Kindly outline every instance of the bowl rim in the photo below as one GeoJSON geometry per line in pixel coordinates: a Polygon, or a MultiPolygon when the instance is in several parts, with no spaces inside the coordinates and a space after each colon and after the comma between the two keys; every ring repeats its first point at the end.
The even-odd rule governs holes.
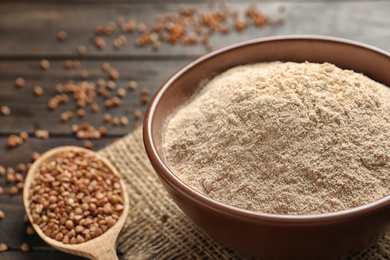
{"type": "Polygon", "coordinates": [[[185,74],[188,70],[204,61],[220,54],[250,45],[259,44],[264,42],[297,40],[298,41],[322,41],[348,45],[365,49],[390,58],[390,53],[382,49],[367,44],[352,40],[331,36],[309,35],[283,35],[277,36],[264,37],[240,42],[218,49],[201,56],[187,64],[172,75],[158,90],[151,101],[147,109],[144,120],[143,133],[143,139],[146,152],[152,165],[155,169],[158,175],[162,178],[178,193],[200,206],[216,213],[235,218],[243,219],[256,222],[260,221],[278,224],[317,224],[335,222],[363,215],[370,215],[384,210],[384,208],[390,208],[390,195],[378,200],[364,205],[349,209],[328,213],[305,215],[291,215],[273,214],[246,210],[231,206],[217,201],[195,190],[182,181],[172,172],[164,161],[159,155],[155,146],[152,133],[153,117],[159,102],[165,92],[173,82],[185,74]]]}

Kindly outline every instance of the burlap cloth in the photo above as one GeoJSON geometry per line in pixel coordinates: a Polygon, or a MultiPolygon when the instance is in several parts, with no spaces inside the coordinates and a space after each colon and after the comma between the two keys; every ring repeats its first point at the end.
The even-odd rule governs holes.
{"type": "MultiPolygon", "coordinates": [[[[109,159],[119,171],[126,183],[130,199],[130,208],[127,221],[118,239],[118,248],[124,255],[126,259],[243,259],[239,254],[225,247],[202,232],[186,217],[169,196],[156,176],[144,150],[141,127],[103,149],[99,153],[109,159]]],[[[390,259],[390,233],[370,247],[343,259],[390,259]]]]}

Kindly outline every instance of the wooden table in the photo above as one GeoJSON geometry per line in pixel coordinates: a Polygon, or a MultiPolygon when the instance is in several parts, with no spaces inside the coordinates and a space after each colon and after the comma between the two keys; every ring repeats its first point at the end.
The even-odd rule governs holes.
{"type": "MultiPolygon", "coordinates": [[[[99,139],[90,139],[93,151],[100,149],[132,131],[143,120],[134,118],[135,111],[139,110],[143,115],[147,107],[147,102],[142,102],[141,98],[146,90],[151,93],[145,97],[151,98],[161,84],[180,68],[194,59],[206,53],[212,48],[218,48],[241,41],[261,37],[291,34],[312,34],[342,37],[369,44],[390,51],[390,1],[385,1],[302,1],[266,2],[257,4],[257,8],[275,24],[258,27],[251,25],[241,32],[236,31],[229,20],[230,33],[216,32],[210,36],[208,46],[201,43],[191,45],[178,43],[174,44],[163,42],[158,50],[154,50],[152,46],[138,47],[135,43],[141,32],[123,32],[118,24],[110,36],[95,34],[96,26],[123,22],[117,17],[123,17],[126,21],[133,19],[151,28],[155,23],[157,17],[167,13],[178,13],[179,7],[183,4],[189,5],[187,1],[172,0],[168,1],[149,0],[145,1],[135,0],[131,1],[117,0],[111,1],[97,0],[77,1],[27,1],[17,0],[15,1],[0,1],[0,106],[8,106],[12,112],[9,116],[0,115],[0,165],[16,169],[19,163],[30,164],[33,150],[41,153],[51,148],[63,145],[72,145],[83,146],[86,139],[77,138],[71,127],[87,122],[96,128],[103,126],[107,128],[107,134],[99,139]],[[61,84],[65,86],[70,79],[77,83],[83,81],[81,74],[85,71],[90,75],[85,80],[96,84],[99,79],[109,80],[109,74],[103,70],[101,65],[106,62],[119,73],[119,78],[115,81],[116,89],[112,91],[111,98],[116,95],[118,87],[127,91],[120,105],[110,108],[105,108],[105,99],[98,93],[93,102],[98,104],[100,110],[92,113],[90,104],[85,107],[85,117],[76,116],[77,105],[71,94],[65,92],[69,99],[68,103],[60,104],[55,110],[48,109],[48,101],[57,94],[56,85],[61,84]],[[19,146],[11,148],[7,145],[9,135],[19,135],[23,130],[29,133],[29,139],[19,146]],[[115,126],[112,122],[104,122],[103,116],[106,112],[117,118],[128,117],[128,124],[115,126]],[[35,132],[38,128],[48,130],[50,137],[45,139],[35,137],[35,132]],[[124,35],[127,40],[119,50],[113,46],[119,35],[124,35]],[[61,122],[60,114],[68,110],[73,112],[73,118],[66,122],[61,122]],[[68,60],[79,62],[79,68],[66,69],[64,64],[68,60]],[[101,37],[106,45],[104,49],[97,48],[94,41],[97,36],[101,37]],[[57,39],[58,31],[66,31],[67,39],[62,42],[57,39]],[[19,88],[14,85],[17,77],[22,77],[25,81],[25,85],[19,88]],[[41,68],[40,63],[44,58],[50,62],[50,68],[46,70],[41,68]],[[43,95],[39,96],[33,94],[34,86],[40,86],[43,90],[43,95]],[[139,85],[133,91],[128,88],[129,81],[134,81],[139,85]],[[86,54],[78,54],[78,45],[85,45],[86,54]]],[[[17,183],[6,182],[6,175],[0,175],[0,184],[4,189],[4,193],[0,197],[0,208],[6,215],[0,222],[0,243],[5,243],[8,247],[7,251],[0,253],[0,259],[80,259],[48,247],[36,234],[31,235],[26,234],[27,223],[23,220],[25,214],[22,201],[22,192],[10,196],[9,189],[17,183]],[[31,249],[28,253],[20,250],[22,243],[27,243],[31,249]]],[[[228,1],[227,5],[241,18],[252,1],[228,1]]],[[[207,12],[213,5],[206,1],[195,1],[190,5],[196,7],[197,14],[207,12]]],[[[213,10],[218,10],[218,1],[213,10]]]]}

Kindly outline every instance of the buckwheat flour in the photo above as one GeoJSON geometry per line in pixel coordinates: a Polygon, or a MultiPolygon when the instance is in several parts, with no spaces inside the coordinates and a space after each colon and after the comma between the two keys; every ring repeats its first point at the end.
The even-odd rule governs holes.
{"type": "Polygon", "coordinates": [[[332,212],[360,206],[379,199],[390,194],[390,89],[360,74],[347,70],[343,70],[329,63],[320,64],[310,63],[272,62],[236,67],[212,79],[191,102],[182,107],[168,122],[164,142],[164,147],[167,160],[174,173],[184,182],[196,190],[216,200],[239,208],[266,213],[300,215],[332,212]]]}

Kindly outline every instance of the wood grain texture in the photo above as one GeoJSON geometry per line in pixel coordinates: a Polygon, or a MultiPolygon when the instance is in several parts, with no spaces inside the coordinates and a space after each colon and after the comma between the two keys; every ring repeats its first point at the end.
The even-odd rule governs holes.
{"type": "MultiPolygon", "coordinates": [[[[134,44],[139,32],[124,33],[117,29],[112,36],[102,36],[108,46],[103,50],[96,49],[94,42],[96,25],[105,25],[119,17],[136,20],[150,26],[154,25],[156,16],[170,12],[176,12],[181,4],[197,7],[198,13],[208,11],[209,1],[205,0],[191,2],[176,0],[161,1],[157,0],[112,0],[80,0],[60,1],[41,0],[32,2],[23,0],[6,1],[0,0],[0,106],[5,105],[11,107],[11,114],[7,117],[0,115],[0,165],[15,168],[19,162],[30,163],[32,151],[44,152],[57,146],[68,145],[83,146],[84,139],[77,139],[71,129],[72,125],[87,122],[95,127],[103,126],[107,128],[108,135],[98,140],[92,140],[94,150],[100,149],[132,131],[137,123],[142,123],[142,119],[134,119],[134,112],[140,109],[144,115],[147,105],[139,101],[143,87],[149,89],[151,97],[166,80],[180,68],[194,59],[209,52],[202,44],[186,46],[163,43],[159,51],[152,50],[151,46],[138,47],[134,44]],[[89,72],[88,81],[95,82],[101,78],[107,80],[109,76],[100,69],[103,62],[107,62],[119,72],[120,77],[116,82],[117,88],[123,87],[128,91],[120,106],[109,109],[104,109],[104,99],[99,96],[94,100],[101,106],[97,113],[92,113],[87,106],[85,118],[74,116],[68,123],[61,122],[60,114],[68,109],[75,113],[76,104],[69,94],[70,101],[53,111],[47,109],[47,101],[56,94],[55,87],[57,83],[65,84],[68,80],[81,81],[81,73],[84,69],[89,72]],[[22,131],[27,131],[30,136],[29,140],[18,147],[7,148],[7,139],[10,134],[18,134],[22,131]],[[114,126],[110,123],[103,123],[103,115],[107,112],[118,117],[127,116],[130,123],[126,126],[114,126]],[[127,37],[127,43],[119,50],[114,48],[112,41],[122,33],[127,37]],[[46,140],[34,138],[35,129],[48,129],[51,137],[46,140]],[[64,69],[64,62],[69,59],[79,60],[81,65],[79,69],[64,69]],[[65,42],[59,42],[56,38],[56,33],[61,30],[67,31],[68,37],[65,42]],[[26,81],[25,87],[19,89],[14,86],[14,79],[22,76],[26,81]],[[40,68],[39,63],[43,59],[49,59],[50,69],[45,71],[40,68]],[[33,95],[33,86],[42,86],[44,94],[38,97],[33,95]],[[128,90],[127,85],[130,80],[138,82],[138,88],[133,91],[128,90]],[[83,56],[76,53],[79,45],[85,45],[88,51],[83,56]]],[[[215,33],[209,39],[215,49],[242,41],[260,37],[291,34],[308,34],[323,35],[347,38],[375,46],[390,51],[390,17],[387,13],[390,9],[390,1],[377,0],[365,1],[358,0],[338,1],[317,0],[313,1],[294,0],[284,1],[267,0],[257,4],[258,9],[270,18],[276,20],[282,17],[285,21],[283,25],[258,27],[251,26],[242,32],[232,31],[226,35],[215,33]]],[[[0,175],[0,186],[4,187],[4,194],[0,196],[0,209],[5,212],[6,217],[0,220],[0,243],[6,243],[9,247],[8,251],[0,253],[0,259],[83,259],[59,251],[50,247],[36,235],[26,235],[27,224],[22,220],[25,214],[21,193],[13,196],[9,195],[9,188],[16,183],[6,183],[5,175],[0,175]],[[25,241],[31,246],[31,252],[23,253],[19,248],[25,241]]],[[[225,1],[234,10],[238,10],[242,18],[246,9],[253,1],[232,1],[225,1]]]]}
{"type": "Polygon", "coordinates": [[[47,129],[54,135],[71,133],[71,125],[88,121],[96,127],[103,125],[108,128],[108,135],[123,135],[130,132],[134,127],[134,122],[141,122],[141,120],[133,120],[135,110],[139,109],[144,113],[148,105],[140,101],[142,90],[146,88],[150,91],[151,97],[161,85],[178,69],[188,63],[192,59],[166,60],[96,60],[80,60],[80,69],[64,69],[64,60],[49,60],[51,65],[49,70],[45,71],[40,68],[40,59],[33,60],[19,60],[15,61],[5,60],[0,60],[0,104],[8,106],[11,110],[11,115],[7,117],[1,116],[0,134],[14,132],[27,131],[31,133],[37,128],[47,129]],[[50,110],[47,105],[50,98],[57,94],[55,87],[57,83],[65,85],[68,80],[79,82],[83,81],[80,75],[83,70],[89,71],[89,77],[87,81],[95,83],[100,79],[109,80],[107,73],[103,72],[101,66],[103,62],[107,62],[120,73],[119,79],[115,81],[116,87],[112,92],[111,98],[116,96],[119,88],[125,89],[127,93],[122,99],[122,105],[108,109],[104,107],[104,98],[98,95],[94,100],[99,106],[98,113],[91,112],[91,105],[85,106],[86,115],[82,118],[75,116],[66,123],[61,123],[60,114],[65,111],[70,110],[74,112],[77,108],[76,102],[70,93],[68,103],[61,105],[55,110],[50,110]],[[127,116],[131,124],[127,127],[115,127],[111,124],[103,124],[103,113],[109,113],[113,116],[127,116]],[[14,82],[17,77],[23,77],[26,83],[24,87],[18,88],[14,86],[14,82]],[[32,93],[35,86],[41,86],[44,92],[42,96],[37,96],[32,93]],[[135,90],[129,90],[128,83],[133,80],[139,84],[135,90]]]}
{"type": "MultiPolygon", "coordinates": [[[[108,45],[104,51],[98,50],[93,46],[94,32],[97,25],[105,25],[121,16],[127,19],[134,19],[149,26],[153,25],[157,16],[169,12],[177,12],[180,4],[169,2],[115,3],[101,3],[93,5],[77,1],[73,4],[36,4],[27,6],[21,3],[2,4],[0,11],[0,41],[2,45],[0,52],[0,57],[52,57],[75,56],[78,44],[84,44],[87,48],[87,55],[102,57],[108,54],[116,57],[120,57],[182,55],[198,56],[207,52],[202,45],[192,46],[184,46],[164,44],[159,52],[153,52],[150,47],[138,48],[133,45],[139,33],[126,33],[129,42],[120,50],[115,50],[112,43],[116,36],[123,33],[118,30],[111,37],[104,37],[108,45]],[[68,34],[68,38],[65,43],[56,41],[56,35],[59,30],[65,30],[68,34]]],[[[390,1],[333,1],[297,2],[293,1],[277,2],[271,2],[257,4],[258,8],[265,14],[273,19],[284,18],[287,22],[281,26],[266,26],[259,28],[252,27],[242,32],[233,32],[228,35],[215,34],[210,41],[217,48],[243,40],[274,35],[297,34],[320,34],[347,38],[359,41],[385,49],[390,49],[388,42],[390,31],[382,29],[390,24],[390,17],[387,12],[390,8],[390,1]],[[279,11],[280,6],[286,7],[284,12],[279,11]]],[[[227,4],[234,10],[239,10],[241,15],[252,1],[235,1],[227,4]]],[[[202,12],[207,10],[207,4],[201,2],[190,4],[202,12]]]]}

